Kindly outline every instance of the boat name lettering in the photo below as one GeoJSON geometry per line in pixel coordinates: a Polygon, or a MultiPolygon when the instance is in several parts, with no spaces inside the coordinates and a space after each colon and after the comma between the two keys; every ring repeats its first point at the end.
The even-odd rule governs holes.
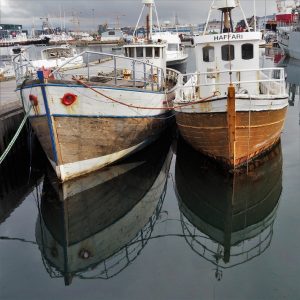
{"type": "Polygon", "coordinates": [[[243,39],[243,35],[241,34],[229,34],[229,38],[227,34],[223,34],[225,35],[220,35],[214,36],[214,41],[221,41],[225,40],[224,41],[229,39],[234,40],[236,40],[243,39]]]}

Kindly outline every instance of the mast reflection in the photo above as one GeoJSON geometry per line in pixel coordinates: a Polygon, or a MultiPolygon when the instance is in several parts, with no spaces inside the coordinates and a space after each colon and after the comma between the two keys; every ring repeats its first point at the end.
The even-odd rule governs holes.
{"type": "Polygon", "coordinates": [[[36,224],[36,239],[43,257],[46,268],[51,277],[63,277],[66,285],[69,285],[74,277],[89,279],[95,278],[108,279],[118,274],[124,269],[141,253],[152,233],[156,221],[159,217],[165,195],[167,178],[172,157],[169,141],[160,140],[147,148],[119,163],[79,179],[59,185],[54,174],[45,176],[41,206],[41,212],[36,224]]]}
{"type": "Polygon", "coordinates": [[[182,141],[178,144],[175,176],[177,193],[181,215],[181,221],[183,233],[187,242],[193,251],[216,266],[215,276],[219,281],[222,277],[222,270],[233,267],[246,262],[260,255],[270,246],[273,233],[273,226],[282,189],[282,160],[281,145],[279,144],[265,156],[255,160],[248,168],[248,175],[246,169],[238,174],[225,174],[212,162],[197,153],[182,141]]]}

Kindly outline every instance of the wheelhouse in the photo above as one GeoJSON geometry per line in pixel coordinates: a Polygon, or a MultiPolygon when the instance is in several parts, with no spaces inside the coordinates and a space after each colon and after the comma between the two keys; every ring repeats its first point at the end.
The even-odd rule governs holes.
{"type": "MultiPolygon", "coordinates": [[[[261,39],[261,33],[257,32],[246,32],[238,33],[232,32],[234,33],[217,34],[200,36],[194,38],[196,58],[196,66],[198,72],[216,72],[209,77],[217,82],[220,76],[217,71],[232,70],[243,70],[243,72],[232,72],[232,81],[254,81],[257,76],[255,72],[250,72],[250,70],[259,69],[259,47],[261,39]]],[[[259,88],[257,84],[248,84],[247,87],[243,87],[250,93],[259,93],[259,88]]],[[[229,71],[228,74],[224,73],[223,72],[222,77],[227,76],[229,82],[229,71]]],[[[220,92],[223,93],[223,87],[220,87],[220,92]]]]}
{"type": "MultiPolygon", "coordinates": [[[[138,60],[146,63],[150,66],[147,67],[153,66],[153,68],[157,67],[163,69],[164,75],[166,72],[166,44],[162,43],[136,43],[132,44],[126,45],[124,47],[124,53],[125,57],[126,57],[138,60]]],[[[153,72],[156,73],[155,69],[153,72]]]]}

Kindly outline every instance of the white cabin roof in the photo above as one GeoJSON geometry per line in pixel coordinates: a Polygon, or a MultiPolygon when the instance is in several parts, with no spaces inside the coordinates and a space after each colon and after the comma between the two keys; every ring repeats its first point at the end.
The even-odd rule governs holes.
{"type": "Polygon", "coordinates": [[[160,39],[163,41],[166,41],[168,43],[181,44],[181,41],[178,35],[179,34],[174,33],[174,34],[170,32],[155,32],[152,37],[153,41],[156,41],[160,39]]]}

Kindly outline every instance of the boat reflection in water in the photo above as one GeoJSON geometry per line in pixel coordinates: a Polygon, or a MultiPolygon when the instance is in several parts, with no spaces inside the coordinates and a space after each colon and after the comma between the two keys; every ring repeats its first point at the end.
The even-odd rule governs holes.
{"type": "Polygon", "coordinates": [[[92,278],[108,279],[116,275],[129,265],[140,253],[145,246],[152,233],[156,221],[159,216],[165,195],[167,183],[167,178],[172,157],[170,142],[160,140],[149,147],[121,162],[89,175],[60,185],[49,175],[45,178],[41,203],[41,213],[36,224],[36,238],[47,270],[51,277],[64,277],[65,284],[69,285],[74,277],[87,279],[92,278]]]}
{"type": "Polygon", "coordinates": [[[297,95],[299,100],[300,98],[300,61],[292,58],[288,58],[286,62],[286,70],[288,87],[289,95],[289,104],[290,106],[294,106],[296,98],[297,95]]]}
{"type": "Polygon", "coordinates": [[[222,277],[222,270],[233,267],[246,262],[263,253],[270,245],[273,233],[273,225],[282,189],[282,160],[281,145],[279,144],[265,156],[255,160],[248,168],[248,175],[246,169],[238,174],[225,174],[214,164],[201,156],[187,145],[182,142],[178,145],[176,165],[176,183],[177,195],[181,212],[181,220],[182,228],[186,241],[196,253],[216,266],[216,277],[219,281],[222,277]]]}

